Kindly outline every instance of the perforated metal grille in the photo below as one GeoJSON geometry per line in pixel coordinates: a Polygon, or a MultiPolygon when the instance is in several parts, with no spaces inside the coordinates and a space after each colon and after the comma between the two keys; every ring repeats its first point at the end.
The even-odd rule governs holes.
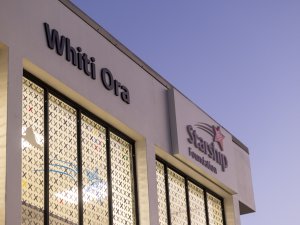
{"type": "Polygon", "coordinates": [[[166,225],[168,224],[167,213],[167,207],[165,183],[164,166],[163,164],[157,161],[156,162],[156,170],[157,188],[158,204],[159,222],[160,225],[166,225]]]}
{"type": "Polygon", "coordinates": [[[41,87],[26,78],[23,78],[22,139],[22,225],[44,225],[44,218],[49,217],[49,225],[79,225],[79,202],[83,207],[83,223],[89,225],[108,224],[111,217],[114,225],[136,224],[135,205],[133,160],[132,145],[112,132],[108,138],[106,132],[112,128],[107,125],[106,129],[95,121],[84,115],[77,116],[77,111],[80,107],[73,103],[70,105],[54,95],[54,91],[48,89],[46,84],[41,84],[41,87]],[[79,178],[78,161],[82,163],[82,171],[82,198],[79,200],[79,178]],[[48,176],[48,170],[44,173],[49,164],[49,185],[45,186],[44,178],[48,176]],[[109,199],[108,176],[110,177],[112,195],[109,199]],[[110,159],[111,165],[109,169],[107,163],[107,154],[111,155],[110,159]],[[49,150],[49,160],[44,164],[46,154],[49,150]],[[44,206],[49,204],[49,211],[44,212],[44,206]],[[108,214],[111,205],[113,210],[112,217],[108,214]],[[44,146],[44,136],[50,145],[44,146]],[[49,196],[44,194],[44,190],[49,190],[49,196]],[[110,138],[109,148],[105,143],[110,138]],[[77,133],[81,129],[81,139],[77,133]],[[77,156],[81,156],[81,160],[78,160],[77,156]],[[45,99],[44,89],[47,94],[45,99]],[[48,128],[47,132],[43,131],[48,128]]]}
{"type": "Polygon", "coordinates": [[[127,142],[121,138],[110,132],[110,140],[111,168],[112,190],[113,221],[113,225],[124,225],[135,224],[134,205],[133,181],[132,162],[132,146],[127,142]]]}
{"type": "Polygon", "coordinates": [[[49,200],[50,224],[78,224],[78,180],[77,157],[77,136],[76,113],[75,109],[74,109],[59,99],[52,95],[49,95],[49,186],[49,200]],[[55,218],[60,218],[57,223],[55,218]]]}
{"type": "Polygon", "coordinates": [[[166,162],[157,159],[156,164],[157,194],[158,198],[159,224],[164,225],[168,224],[175,225],[182,225],[186,224],[197,225],[224,225],[223,216],[223,204],[221,200],[209,192],[205,188],[198,185],[190,178],[184,175],[179,172],[175,172],[175,169],[171,169],[166,162]],[[165,174],[165,170],[167,170],[167,174],[165,174]],[[167,182],[167,189],[166,185],[167,182]]]}
{"type": "Polygon", "coordinates": [[[209,223],[211,225],[223,225],[222,207],[222,204],[220,200],[208,193],[207,194],[207,203],[208,207],[209,223]]]}
{"type": "Polygon", "coordinates": [[[188,224],[187,213],[186,197],[185,186],[185,179],[181,176],[172,170],[168,168],[168,178],[169,196],[170,204],[171,224],[174,225],[181,225],[188,224]]]}
{"type": "Polygon", "coordinates": [[[188,181],[189,201],[190,208],[190,213],[191,225],[206,225],[206,217],[205,206],[204,191],[199,187],[192,183],[193,182],[188,181]]]}
{"type": "Polygon", "coordinates": [[[45,223],[43,222],[44,216],[43,211],[39,208],[34,207],[31,205],[24,203],[22,205],[22,225],[42,225],[45,223]]]}
{"type": "Polygon", "coordinates": [[[82,145],[82,158],[83,166],[82,164],[83,178],[83,188],[82,192],[83,194],[84,224],[89,225],[99,225],[108,224],[108,198],[107,175],[106,142],[106,132],[105,128],[100,125],[92,120],[85,116],[81,116],[82,121],[81,123],[82,145]]]}
{"type": "Polygon", "coordinates": [[[42,89],[25,78],[23,80],[23,90],[22,113],[22,204],[22,224],[26,225],[33,224],[43,224],[44,196],[44,122],[44,93],[42,89]]]}

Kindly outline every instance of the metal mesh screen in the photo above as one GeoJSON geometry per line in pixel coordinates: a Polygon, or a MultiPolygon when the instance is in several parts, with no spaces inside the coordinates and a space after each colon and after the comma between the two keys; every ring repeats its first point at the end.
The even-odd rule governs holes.
{"type": "Polygon", "coordinates": [[[87,117],[82,115],[81,118],[82,152],[82,158],[83,166],[82,164],[83,178],[83,200],[84,224],[89,225],[97,225],[108,224],[108,197],[107,174],[106,140],[106,129],[97,123],[87,117]]]}
{"type": "Polygon", "coordinates": [[[54,96],[50,94],[49,99],[49,186],[49,200],[50,224],[56,225],[57,224],[78,224],[78,179],[77,156],[77,130],[76,111],[70,106],[54,96]]]}
{"type": "Polygon", "coordinates": [[[195,225],[224,225],[223,216],[223,205],[222,200],[217,197],[207,190],[196,183],[190,178],[179,172],[175,172],[176,169],[174,169],[165,162],[161,160],[156,160],[156,172],[157,190],[158,202],[159,224],[164,225],[170,224],[173,225],[182,225],[186,224],[195,225]],[[164,173],[167,169],[167,174],[164,173]]]}
{"type": "Polygon", "coordinates": [[[167,207],[165,183],[164,165],[161,163],[157,161],[156,162],[156,172],[157,188],[158,204],[159,222],[160,225],[166,225],[168,224],[167,213],[167,207]]]}
{"type": "Polygon", "coordinates": [[[186,198],[185,186],[185,182],[184,178],[172,170],[168,168],[168,178],[169,198],[170,204],[171,224],[174,225],[183,225],[188,224],[186,198]]]}
{"type": "Polygon", "coordinates": [[[44,225],[44,217],[49,215],[49,224],[56,225],[79,224],[79,202],[83,205],[83,215],[80,215],[84,224],[91,225],[109,224],[109,217],[112,216],[113,224],[136,224],[135,205],[135,191],[133,157],[133,146],[124,139],[111,132],[108,138],[106,134],[110,127],[105,128],[90,118],[84,115],[77,116],[77,105],[72,103],[68,104],[54,95],[52,89],[44,100],[44,91],[48,87],[44,83],[41,87],[24,77],[23,82],[22,123],[22,225],[44,225]],[[45,187],[45,167],[44,163],[45,157],[44,137],[47,133],[49,159],[46,163],[49,167],[49,186],[45,187]],[[82,188],[82,198],[79,200],[78,161],[78,156],[81,156],[82,188]],[[109,199],[108,176],[110,178],[112,195],[109,199]],[[107,164],[107,154],[110,154],[110,169],[107,164]],[[49,211],[44,212],[44,204],[49,205],[49,211]],[[80,143],[78,143],[79,129],[81,130],[80,143]],[[108,215],[110,206],[112,206],[112,215],[108,215]],[[49,196],[43,192],[48,189],[49,196]],[[109,137],[110,141],[109,146],[106,144],[109,137]],[[48,117],[45,117],[44,112],[48,112],[48,117]],[[48,132],[43,131],[48,126],[48,132]],[[78,153],[81,148],[81,154],[78,153]],[[45,105],[49,106],[45,109],[45,105]]]}
{"type": "Polygon", "coordinates": [[[194,184],[192,182],[188,181],[189,200],[190,208],[190,213],[191,225],[206,225],[206,219],[205,204],[204,193],[203,189],[202,189],[194,184]]]}
{"type": "Polygon", "coordinates": [[[113,133],[110,133],[110,143],[111,165],[112,193],[113,219],[113,225],[125,225],[135,224],[134,203],[135,199],[134,198],[133,175],[132,160],[132,146],[127,142],[113,133]]]}
{"type": "Polygon", "coordinates": [[[212,225],[223,225],[223,218],[222,209],[222,205],[221,201],[212,195],[208,193],[207,194],[207,202],[208,208],[209,224],[212,225]]]}
{"type": "Polygon", "coordinates": [[[22,111],[22,224],[26,225],[29,224],[43,224],[44,198],[44,94],[43,90],[33,83],[25,78],[23,78],[23,88],[22,111]]]}

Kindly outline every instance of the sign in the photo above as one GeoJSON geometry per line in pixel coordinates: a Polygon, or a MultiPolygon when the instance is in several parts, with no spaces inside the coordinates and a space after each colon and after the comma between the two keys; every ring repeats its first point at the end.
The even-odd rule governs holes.
{"type": "Polygon", "coordinates": [[[187,140],[190,145],[188,148],[188,155],[214,173],[217,174],[217,168],[210,163],[213,161],[220,165],[222,171],[224,172],[228,165],[228,161],[226,156],[220,151],[224,151],[223,146],[223,141],[225,137],[222,133],[220,126],[216,126],[205,123],[197,123],[195,126],[189,125],[186,126],[188,136],[187,140]],[[211,140],[205,140],[202,136],[198,134],[198,130],[206,133],[211,136],[211,140]],[[217,143],[217,145],[214,144],[217,143]]]}
{"type": "MultiPolygon", "coordinates": [[[[55,50],[58,55],[61,56],[65,55],[65,59],[80,70],[83,70],[84,74],[94,80],[96,80],[96,58],[88,56],[88,54],[84,52],[81,47],[75,47],[71,46],[71,42],[69,38],[59,34],[57,30],[53,29],[51,30],[48,23],[44,23],[44,27],[45,31],[47,44],[50,49],[55,50]]],[[[103,86],[109,91],[113,91],[115,96],[120,96],[121,100],[126,103],[130,105],[130,96],[129,91],[125,85],[124,85],[116,79],[115,79],[113,75],[108,68],[101,68],[99,73],[103,86]]]]}
{"type": "Polygon", "coordinates": [[[178,159],[201,173],[231,185],[228,186],[234,186],[233,182],[233,177],[235,162],[233,157],[234,153],[232,142],[232,135],[221,126],[212,118],[196,105],[175,89],[171,88],[168,93],[170,122],[172,142],[172,154],[178,159]]]}

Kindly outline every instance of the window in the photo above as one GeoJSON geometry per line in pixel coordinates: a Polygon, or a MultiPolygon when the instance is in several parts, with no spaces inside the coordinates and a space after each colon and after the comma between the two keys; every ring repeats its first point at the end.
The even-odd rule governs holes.
{"type": "Polygon", "coordinates": [[[208,211],[209,217],[209,224],[216,225],[223,225],[222,207],[222,203],[221,200],[208,193],[207,196],[208,211]]]}
{"type": "Polygon", "coordinates": [[[161,159],[157,159],[156,164],[157,191],[158,199],[159,223],[161,225],[182,225],[186,224],[193,225],[224,225],[223,200],[215,194],[195,182],[191,179],[170,166],[161,159]]]}
{"type": "Polygon", "coordinates": [[[22,225],[33,224],[60,225],[73,224],[98,225],[102,224],[131,225],[137,224],[136,211],[137,207],[136,194],[134,150],[134,142],[130,139],[55,91],[24,71],[23,84],[22,121],[22,225]]]}
{"type": "Polygon", "coordinates": [[[168,175],[168,179],[167,181],[169,197],[170,208],[170,212],[172,224],[178,224],[183,225],[188,224],[187,213],[187,204],[186,196],[185,181],[184,177],[183,177],[174,171],[168,168],[167,171],[168,175]]]}
{"type": "Polygon", "coordinates": [[[166,184],[165,169],[164,164],[163,164],[158,161],[156,161],[156,171],[157,187],[158,203],[159,223],[161,225],[166,225],[168,224],[168,220],[167,203],[166,184]]]}

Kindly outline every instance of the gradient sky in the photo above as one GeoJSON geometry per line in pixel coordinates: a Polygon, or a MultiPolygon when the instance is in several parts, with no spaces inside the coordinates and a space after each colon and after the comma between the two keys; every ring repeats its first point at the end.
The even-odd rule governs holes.
{"type": "Polygon", "coordinates": [[[242,225],[299,225],[300,201],[300,98],[300,1],[284,0],[237,0],[219,1],[215,0],[163,1],[154,0],[148,1],[109,1],[73,0],[74,3],[127,47],[228,130],[249,147],[257,212],[241,217],[242,225]]]}

